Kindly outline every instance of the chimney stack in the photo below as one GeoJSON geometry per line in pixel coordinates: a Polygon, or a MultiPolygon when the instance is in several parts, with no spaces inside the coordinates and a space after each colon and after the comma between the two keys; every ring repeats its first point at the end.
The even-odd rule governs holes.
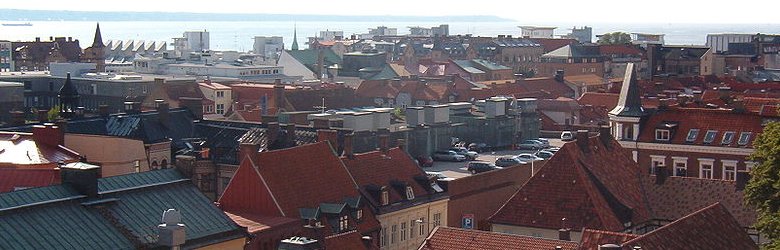
{"type": "Polygon", "coordinates": [[[101,117],[108,117],[110,115],[109,106],[104,104],[100,104],[98,108],[98,112],[101,117]]]}
{"type": "Polygon", "coordinates": [[[268,145],[272,144],[279,139],[278,136],[280,132],[280,125],[276,122],[268,122],[267,125],[267,131],[268,145]]]}
{"type": "Polygon", "coordinates": [[[46,123],[43,125],[34,125],[32,129],[33,137],[34,141],[38,144],[46,145],[47,146],[56,148],[60,145],[64,145],[64,131],[61,130],[60,127],[55,125],[51,123],[46,123]]]}
{"type": "Polygon", "coordinates": [[[565,228],[558,230],[559,235],[558,239],[560,240],[567,241],[571,241],[571,237],[570,230],[571,229],[565,228]]]}
{"type": "Polygon", "coordinates": [[[556,81],[561,83],[564,82],[564,70],[559,70],[561,69],[557,70],[556,71],[554,77],[554,78],[556,81]]]}
{"type": "Polygon", "coordinates": [[[354,133],[344,134],[344,145],[343,156],[350,158],[354,157],[353,147],[354,133]]]}
{"type": "Polygon", "coordinates": [[[607,125],[603,125],[599,126],[599,137],[602,143],[603,144],[607,147],[612,144],[611,143],[612,139],[613,140],[611,133],[611,127],[607,125]]]}
{"type": "Polygon", "coordinates": [[[14,126],[21,126],[26,124],[24,112],[20,111],[10,111],[11,119],[11,125],[14,126]]]}
{"type": "Polygon", "coordinates": [[[312,120],[312,124],[313,128],[318,129],[327,129],[330,127],[330,123],[328,119],[326,118],[318,118],[312,120]]]}
{"type": "Polygon", "coordinates": [[[280,110],[284,109],[285,91],[285,86],[279,83],[280,84],[275,84],[273,88],[274,93],[273,94],[275,105],[277,110],[277,114],[280,110]]]}
{"type": "Polygon", "coordinates": [[[586,152],[589,150],[589,131],[587,130],[577,130],[576,133],[576,143],[581,149],[582,150],[586,152]]]}
{"type": "Polygon", "coordinates": [[[662,185],[665,181],[668,176],[668,170],[666,166],[661,164],[662,165],[659,165],[655,166],[656,184],[658,185],[662,185]]]}
{"type": "Polygon", "coordinates": [[[75,163],[70,163],[60,166],[61,183],[70,185],[80,193],[89,197],[96,197],[98,194],[98,178],[100,178],[101,170],[99,166],[89,164],[82,162],[73,162],[75,163]]]}
{"type": "Polygon", "coordinates": [[[124,109],[125,113],[129,114],[133,114],[136,113],[135,108],[135,103],[132,101],[125,101],[124,104],[124,109]]]}
{"type": "Polygon", "coordinates": [[[158,113],[158,119],[160,123],[167,127],[170,115],[169,112],[169,104],[163,100],[162,99],[159,99],[155,100],[155,106],[158,113]]]}
{"type": "Polygon", "coordinates": [[[295,146],[296,144],[296,125],[292,123],[285,125],[286,134],[287,138],[286,138],[288,147],[289,146],[295,146]]]}
{"type": "Polygon", "coordinates": [[[317,142],[322,142],[326,141],[330,143],[333,149],[338,156],[339,147],[338,142],[338,132],[334,130],[324,129],[318,129],[317,132],[317,142]]]}
{"type": "Polygon", "coordinates": [[[192,113],[194,117],[195,120],[199,120],[203,119],[203,102],[202,98],[184,97],[180,97],[179,100],[180,102],[180,106],[188,108],[192,113]]]}
{"type": "Polygon", "coordinates": [[[164,246],[169,247],[172,249],[179,249],[179,247],[185,243],[186,239],[185,226],[182,222],[182,216],[180,212],[174,209],[169,209],[164,211],[162,217],[162,223],[158,225],[159,233],[158,244],[164,246]]]}
{"type": "Polygon", "coordinates": [[[387,154],[389,151],[389,135],[387,134],[381,134],[378,136],[379,144],[379,149],[383,154],[387,154]]]}
{"type": "Polygon", "coordinates": [[[38,110],[38,121],[41,123],[47,122],[49,121],[48,114],[48,110],[40,109],[42,110],[38,110]]]}
{"type": "Polygon", "coordinates": [[[404,139],[398,139],[396,140],[397,144],[397,147],[403,151],[405,151],[407,146],[406,144],[406,140],[404,139]]]}
{"type": "Polygon", "coordinates": [[[621,250],[621,247],[619,245],[613,244],[606,244],[598,246],[598,250],[621,250]]]}
{"type": "Polygon", "coordinates": [[[738,170],[736,173],[736,181],[735,186],[738,191],[744,190],[745,187],[747,183],[750,179],[751,178],[750,173],[750,172],[743,170],[738,170]]]}

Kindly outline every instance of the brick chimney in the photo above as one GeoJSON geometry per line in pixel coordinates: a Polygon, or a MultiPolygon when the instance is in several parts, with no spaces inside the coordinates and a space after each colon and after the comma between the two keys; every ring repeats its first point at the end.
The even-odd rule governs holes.
{"type": "Polygon", "coordinates": [[[267,125],[267,133],[268,143],[269,145],[276,141],[278,138],[280,131],[280,127],[279,123],[275,122],[268,122],[267,125]]]}
{"type": "Polygon", "coordinates": [[[37,113],[38,117],[38,121],[42,123],[47,122],[49,121],[48,114],[48,110],[42,109],[40,111],[39,109],[37,113]]]}
{"type": "Polygon", "coordinates": [[[603,126],[599,126],[599,137],[602,143],[603,144],[607,147],[612,144],[610,143],[613,139],[611,132],[611,128],[607,125],[601,125],[603,126]]]}
{"type": "Polygon", "coordinates": [[[274,85],[273,90],[274,105],[276,106],[277,112],[282,109],[284,108],[285,92],[285,86],[280,83],[274,85]]]}
{"type": "Polygon", "coordinates": [[[738,170],[736,173],[736,181],[735,186],[736,190],[740,191],[744,189],[747,183],[750,179],[751,177],[750,172],[743,170],[738,170]]]}
{"type": "Polygon", "coordinates": [[[318,130],[317,131],[317,140],[318,142],[322,142],[326,141],[330,143],[334,150],[338,153],[339,146],[338,143],[338,135],[337,131],[333,130],[325,129],[320,129],[318,130]]]}
{"type": "Polygon", "coordinates": [[[397,144],[397,147],[402,150],[405,151],[407,146],[406,144],[406,140],[404,139],[398,139],[396,140],[397,144]]]}
{"type": "Polygon", "coordinates": [[[158,113],[158,119],[160,123],[167,127],[169,123],[170,116],[169,109],[169,104],[163,100],[162,99],[159,99],[155,100],[155,106],[156,110],[158,113]]]}
{"type": "Polygon", "coordinates": [[[665,181],[668,176],[668,170],[666,166],[664,165],[656,165],[655,168],[656,181],[655,181],[657,185],[662,185],[665,181]]]}
{"type": "Polygon", "coordinates": [[[134,114],[139,112],[140,111],[135,109],[136,107],[135,102],[131,101],[125,101],[124,104],[124,109],[125,113],[130,114],[134,114]]]}
{"type": "Polygon", "coordinates": [[[55,148],[60,145],[64,145],[64,132],[57,126],[51,123],[46,123],[43,125],[37,125],[33,126],[32,130],[33,136],[34,141],[38,144],[44,145],[55,148]]]}
{"type": "Polygon", "coordinates": [[[561,69],[555,71],[554,79],[558,82],[563,83],[564,81],[564,70],[559,70],[561,69]]]}
{"type": "Polygon", "coordinates": [[[61,182],[64,184],[70,185],[80,193],[89,197],[96,197],[98,194],[98,178],[100,178],[101,172],[101,167],[82,162],[75,162],[73,163],[65,164],[60,166],[61,182]]]}
{"type": "Polygon", "coordinates": [[[192,113],[194,115],[194,119],[199,120],[203,119],[203,102],[202,98],[185,97],[181,97],[180,99],[179,97],[180,105],[181,107],[185,107],[189,109],[192,113]]]}
{"type": "Polygon", "coordinates": [[[344,134],[344,143],[343,156],[350,158],[354,157],[353,147],[354,133],[344,134]]]}
{"type": "Polygon", "coordinates": [[[378,137],[379,150],[384,154],[388,153],[389,151],[389,135],[387,134],[379,134],[378,137]]]}
{"type": "Polygon", "coordinates": [[[322,118],[320,119],[314,119],[312,120],[312,124],[315,129],[326,129],[330,127],[330,123],[328,119],[322,118]]]}
{"type": "Polygon", "coordinates": [[[582,150],[586,152],[590,151],[589,150],[589,131],[587,130],[577,130],[576,133],[576,143],[580,148],[582,150]]]}
{"type": "Polygon", "coordinates": [[[291,146],[295,146],[296,144],[296,134],[295,136],[296,130],[296,125],[292,123],[285,125],[286,134],[287,138],[286,136],[287,145],[291,146]]]}
{"type": "Polygon", "coordinates": [[[254,158],[255,155],[258,151],[259,153],[260,145],[256,144],[248,143],[241,143],[239,146],[238,158],[239,162],[243,160],[246,157],[254,158]]]}
{"type": "Polygon", "coordinates": [[[571,241],[571,236],[570,229],[566,228],[564,228],[558,230],[559,235],[558,239],[560,240],[567,241],[571,241]]]}

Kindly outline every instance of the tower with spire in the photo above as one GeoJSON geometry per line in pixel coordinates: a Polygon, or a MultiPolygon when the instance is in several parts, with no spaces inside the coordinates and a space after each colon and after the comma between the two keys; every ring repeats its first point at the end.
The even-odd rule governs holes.
{"type": "Polygon", "coordinates": [[[70,118],[74,117],[80,101],[80,97],[76,87],[72,82],[70,72],[68,72],[64,85],[60,89],[58,93],[59,111],[61,117],[66,118],[70,118]]]}
{"type": "Polygon", "coordinates": [[[102,40],[102,36],[98,22],[96,29],[94,38],[93,43],[90,47],[84,50],[84,61],[89,62],[96,63],[96,72],[105,72],[105,46],[102,40]]]}
{"type": "Polygon", "coordinates": [[[294,27],[294,33],[293,42],[291,48],[291,50],[297,51],[299,48],[297,41],[297,23],[294,27]]]}
{"type": "Polygon", "coordinates": [[[632,141],[636,141],[639,134],[641,120],[647,117],[648,114],[642,106],[640,94],[636,76],[637,72],[635,71],[633,63],[627,64],[625,76],[622,85],[618,103],[614,109],[609,112],[610,125],[614,136],[617,140],[632,141]]]}

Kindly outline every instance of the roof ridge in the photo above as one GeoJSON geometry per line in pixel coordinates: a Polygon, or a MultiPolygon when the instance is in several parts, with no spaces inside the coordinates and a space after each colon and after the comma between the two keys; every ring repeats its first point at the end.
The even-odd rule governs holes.
{"type": "MultiPolygon", "coordinates": [[[[640,236],[625,242],[621,245],[625,246],[629,245],[651,236],[663,231],[661,230],[683,223],[689,219],[710,210],[710,209],[714,209],[718,207],[723,211],[727,213],[735,222],[736,220],[731,213],[719,202],[716,202],[712,204],[680,218],[671,222],[671,223],[662,226],[648,233],[641,235],[640,236]]],[[[736,224],[739,225],[739,223],[736,224]]]]}

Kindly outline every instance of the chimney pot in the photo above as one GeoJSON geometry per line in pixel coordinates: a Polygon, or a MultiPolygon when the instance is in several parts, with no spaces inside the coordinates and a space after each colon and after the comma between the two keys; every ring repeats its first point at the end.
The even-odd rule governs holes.
{"type": "Polygon", "coordinates": [[[564,70],[556,70],[554,77],[557,82],[564,82],[564,70]]]}
{"type": "Polygon", "coordinates": [[[571,238],[570,229],[566,228],[562,229],[560,229],[558,230],[559,234],[559,240],[567,241],[571,241],[571,238]]]}
{"type": "Polygon", "coordinates": [[[345,134],[344,139],[344,149],[343,156],[345,156],[349,158],[353,158],[354,157],[353,146],[354,134],[352,133],[348,133],[350,134],[345,134]]]}
{"type": "Polygon", "coordinates": [[[587,130],[577,130],[576,133],[576,142],[579,147],[584,151],[588,152],[589,142],[589,131],[587,130]]]}
{"type": "Polygon", "coordinates": [[[101,172],[101,168],[98,166],[89,164],[82,162],[75,162],[60,166],[61,183],[70,185],[79,192],[89,197],[96,197],[98,194],[98,178],[100,178],[101,172]]]}
{"type": "Polygon", "coordinates": [[[326,141],[330,143],[334,151],[338,154],[339,149],[338,140],[338,132],[334,130],[324,129],[318,129],[317,132],[317,140],[318,142],[322,142],[326,141]]]}
{"type": "Polygon", "coordinates": [[[609,146],[610,145],[612,140],[611,127],[607,125],[603,125],[599,127],[599,137],[604,145],[607,146],[609,146]]]}
{"type": "Polygon", "coordinates": [[[285,128],[287,136],[287,141],[289,146],[295,146],[296,144],[296,134],[295,136],[296,129],[296,125],[292,123],[285,125],[285,128]]]}
{"type": "Polygon", "coordinates": [[[276,122],[268,122],[267,125],[267,133],[268,143],[269,145],[275,142],[278,138],[278,136],[280,132],[280,125],[276,122]]]}
{"type": "Polygon", "coordinates": [[[389,149],[389,135],[387,134],[381,134],[378,136],[379,144],[379,148],[381,152],[385,154],[388,153],[389,149]]]}

